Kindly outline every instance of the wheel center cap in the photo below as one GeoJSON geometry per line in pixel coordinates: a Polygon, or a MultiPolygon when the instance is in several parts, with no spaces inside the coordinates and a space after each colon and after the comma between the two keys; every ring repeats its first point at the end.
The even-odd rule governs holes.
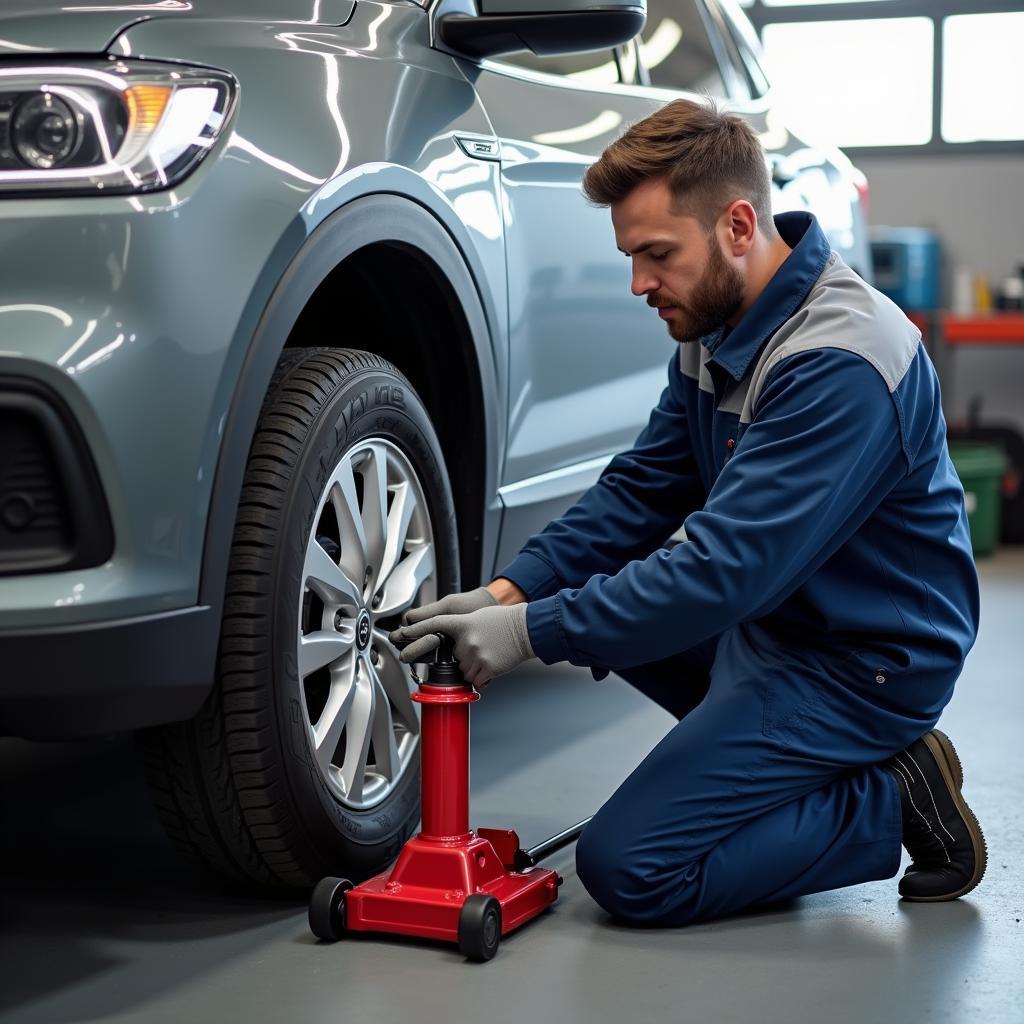
{"type": "Polygon", "coordinates": [[[356,630],[356,638],[358,647],[360,651],[365,650],[369,642],[371,633],[371,626],[369,614],[364,610],[360,615],[357,621],[356,630]]]}

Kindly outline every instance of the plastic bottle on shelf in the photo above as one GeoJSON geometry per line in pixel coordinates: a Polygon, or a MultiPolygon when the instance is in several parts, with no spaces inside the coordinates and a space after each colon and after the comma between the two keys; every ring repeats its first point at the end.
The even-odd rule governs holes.
{"type": "Polygon", "coordinates": [[[980,274],[975,275],[974,284],[974,302],[975,310],[980,313],[989,313],[992,309],[992,297],[991,290],[988,279],[984,274],[980,274]]]}
{"type": "Polygon", "coordinates": [[[968,266],[961,265],[956,267],[953,277],[951,309],[954,314],[961,315],[968,315],[974,312],[974,276],[972,271],[968,266]]]}

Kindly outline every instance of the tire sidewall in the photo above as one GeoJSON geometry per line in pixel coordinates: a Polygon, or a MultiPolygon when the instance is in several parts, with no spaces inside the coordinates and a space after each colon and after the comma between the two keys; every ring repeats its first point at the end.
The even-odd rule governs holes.
{"type": "Polygon", "coordinates": [[[394,858],[419,821],[420,765],[418,751],[396,788],[380,804],[366,810],[355,810],[340,804],[321,775],[310,742],[297,665],[298,617],[306,549],[321,496],[335,467],[350,449],[368,437],[381,437],[397,445],[409,459],[422,485],[433,530],[438,596],[459,590],[458,547],[453,499],[441,449],[428,414],[407,380],[395,369],[370,369],[352,371],[324,402],[309,431],[292,482],[281,525],[282,540],[274,576],[272,664],[274,696],[285,781],[318,861],[337,867],[340,859],[350,873],[361,875],[377,871],[394,858]]]}

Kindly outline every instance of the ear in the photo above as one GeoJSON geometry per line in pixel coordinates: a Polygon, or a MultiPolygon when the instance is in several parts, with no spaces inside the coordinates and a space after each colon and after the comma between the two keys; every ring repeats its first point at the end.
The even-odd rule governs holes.
{"type": "Polygon", "coordinates": [[[756,211],[747,200],[739,199],[729,205],[722,215],[722,224],[724,228],[726,252],[737,257],[745,255],[753,246],[758,228],[756,211]]]}

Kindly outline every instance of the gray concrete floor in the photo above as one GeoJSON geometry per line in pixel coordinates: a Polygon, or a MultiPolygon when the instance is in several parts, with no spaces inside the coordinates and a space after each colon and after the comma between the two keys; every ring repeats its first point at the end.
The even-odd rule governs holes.
{"type": "MultiPolygon", "coordinates": [[[[505,940],[494,962],[473,966],[444,946],[366,937],[321,946],[308,933],[303,899],[267,901],[233,892],[179,863],[159,829],[129,743],[123,739],[85,744],[0,743],[0,818],[4,838],[0,855],[0,1019],[6,1022],[139,1021],[395,1022],[416,1019],[589,1022],[662,1020],[794,1022],[1024,1021],[1024,845],[1022,841],[1024,680],[1024,549],[1006,549],[982,563],[984,624],[943,722],[966,764],[965,794],[985,827],[991,855],[988,875],[971,896],[947,905],[899,903],[895,878],[804,898],[760,912],[677,930],[635,931],[612,924],[577,883],[570,849],[549,861],[567,879],[555,909],[505,940]]],[[[517,828],[527,846],[592,812],[671,725],[671,720],[615,677],[594,685],[588,671],[562,666],[517,672],[494,683],[474,710],[472,823],[517,828]]]]}

